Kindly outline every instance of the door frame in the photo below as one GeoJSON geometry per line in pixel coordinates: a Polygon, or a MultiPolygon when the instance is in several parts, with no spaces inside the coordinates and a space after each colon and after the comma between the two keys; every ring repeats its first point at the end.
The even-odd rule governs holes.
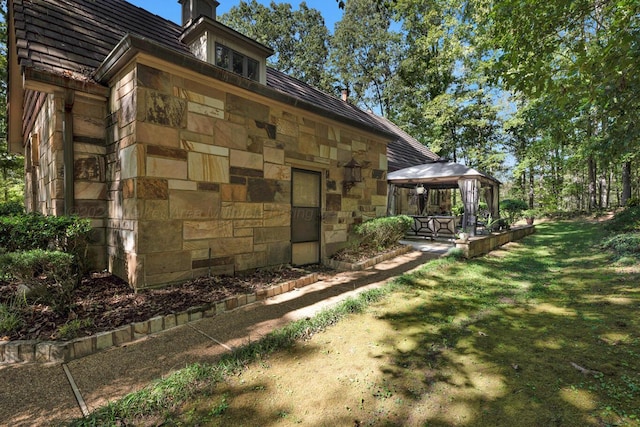
{"type": "Polygon", "coordinates": [[[313,243],[317,243],[317,260],[308,263],[294,264],[295,265],[305,265],[319,263],[322,261],[323,252],[322,243],[322,233],[323,201],[322,182],[323,172],[318,170],[306,169],[298,167],[292,167],[291,172],[292,185],[291,194],[291,259],[293,265],[294,257],[294,247],[296,244],[313,243]],[[318,181],[317,186],[317,194],[318,206],[299,206],[302,208],[313,208],[317,209],[317,229],[315,230],[317,234],[317,239],[313,240],[303,240],[294,242],[294,230],[295,212],[294,195],[296,174],[307,174],[317,176],[318,181]]]}

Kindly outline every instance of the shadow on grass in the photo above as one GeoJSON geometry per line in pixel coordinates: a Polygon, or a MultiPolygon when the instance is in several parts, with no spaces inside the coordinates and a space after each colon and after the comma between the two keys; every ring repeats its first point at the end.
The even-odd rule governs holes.
{"type": "MultiPolygon", "coordinates": [[[[637,425],[640,414],[640,346],[638,312],[640,299],[637,274],[614,273],[607,265],[607,256],[596,248],[601,231],[593,224],[566,222],[539,226],[537,234],[510,248],[509,253],[499,257],[490,256],[455,265],[440,272],[403,278],[404,284],[410,286],[401,303],[390,304],[383,317],[403,338],[415,342],[412,351],[391,351],[386,355],[394,362],[380,371],[383,376],[392,372],[396,390],[414,403],[405,409],[406,419],[416,419],[416,407],[428,408],[422,419],[425,425],[518,425],[522,426],[637,425]],[[422,376],[420,391],[416,391],[415,375],[422,376]],[[429,405],[429,399],[437,401],[437,406],[429,405]]],[[[388,348],[395,348],[399,336],[391,336],[386,343],[388,348]]]]}
{"type": "Polygon", "coordinates": [[[373,304],[365,314],[354,315],[323,333],[251,365],[244,373],[217,385],[175,414],[175,422],[163,418],[164,425],[285,425],[326,426],[577,426],[638,425],[640,395],[639,274],[610,268],[608,255],[597,249],[602,229],[590,223],[563,222],[540,224],[536,234],[485,257],[463,262],[438,261],[417,272],[401,276],[396,282],[400,289],[382,302],[373,304]]]}

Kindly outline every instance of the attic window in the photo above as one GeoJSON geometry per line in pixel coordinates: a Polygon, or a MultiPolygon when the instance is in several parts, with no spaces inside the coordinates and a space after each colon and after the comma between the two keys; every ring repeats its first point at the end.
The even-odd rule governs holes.
{"type": "Polygon", "coordinates": [[[252,80],[258,80],[259,76],[259,62],[223,45],[216,43],[215,48],[215,64],[220,67],[252,80]]]}

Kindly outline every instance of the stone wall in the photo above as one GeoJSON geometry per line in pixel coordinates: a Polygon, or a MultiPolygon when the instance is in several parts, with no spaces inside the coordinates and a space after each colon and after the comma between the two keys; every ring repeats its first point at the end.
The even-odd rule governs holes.
{"type": "Polygon", "coordinates": [[[384,215],[386,210],[386,141],[382,138],[274,101],[213,79],[204,79],[194,73],[171,71],[138,63],[125,70],[112,82],[108,129],[107,172],[109,187],[108,252],[110,268],[137,288],[158,286],[206,274],[232,273],[261,267],[285,264],[291,262],[291,169],[297,168],[323,172],[322,257],[326,256],[345,244],[350,225],[365,219],[384,215]],[[364,181],[347,191],[343,187],[343,167],[352,157],[362,164],[364,181]]]}
{"type": "Polygon", "coordinates": [[[86,97],[76,92],[73,108],[73,138],[74,160],[73,168],[74,178],[74,204],[73,213],[82,217],[90,219],[93,228],[89,253],[92,267],[99,270],[107,268],[106,243],[107,208],[106,149],[106,128],[107,106],[104,101],[86,97]]]}
{"type": "MultiPolygon", "coordinates": [[[[107,199],[105,165],[105,126],[106,106],[103,101],[87,98],[78,93],[74,100],[72,121],[74,160],[73,168],[74,180],[74,199],[71,213],[89,219],[93,228],[88,255],[90,266],[95,269],[104,269],[107,265],[105,241],[107,199]]],[[[26,163],[26,186],[25,203],[28,211],[33,211],[48,215],[65,215],[64,190],[64,163],[63,142],[64,98],[62,93],[45,94],[40,109],[37,113],[29,140],[31,145],[26,163]]]]}
{"type": "Polygon", "coordinates": [[[48,215],[64,215],[63,193],[64,189],[64,172],[62,154],[62,122],[59,116],[59,109],[64,107],[60,104],[62,98],[58,99],[53,94],[45,95],[44,101],[39,112],[37,112],[32,132],[29,139],[32,146],[25,155],[26,179],[25,204],[28,211],[33,211],[48,215]]]}
{"type": "Polygon", "coordinates": [[[470,238],[466,241],[458,240],[455,241],[455,247],[463,251],[465,258],[471,258],[483,255],[490,252],[494,249],[510,242],[517,241],[531,234],[535,233],[535,225],[523,225],[507,230],[498,232],[494,232],[488,235],[481,235],[470,238]]]}

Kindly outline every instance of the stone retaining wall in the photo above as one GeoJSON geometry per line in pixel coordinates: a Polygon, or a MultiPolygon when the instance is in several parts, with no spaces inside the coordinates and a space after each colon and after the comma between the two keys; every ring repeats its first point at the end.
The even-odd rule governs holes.
{"type": "Polygon", "coordinates": [[[521,239],[528,235],[535,233],[535,225],[525,225],[520,227],[505,231],[491,233],[490,235],[477,236],[469,239],[468,241],[456,240],[455,245],[456,248],[462,249],[466,258],[473,258],[488,253],[496,248],[512,241],[516,241],[521,239]]]}
{"type": "Polygon", "coordinates": [[[379,263],[411,251],[413,246],[408,245],[403,247],[357,263],[352,263],[330,259],[329,258],[324,261],[324,264],[336,270],[343,271],[357,271],[366,269],[379,263]]]}

